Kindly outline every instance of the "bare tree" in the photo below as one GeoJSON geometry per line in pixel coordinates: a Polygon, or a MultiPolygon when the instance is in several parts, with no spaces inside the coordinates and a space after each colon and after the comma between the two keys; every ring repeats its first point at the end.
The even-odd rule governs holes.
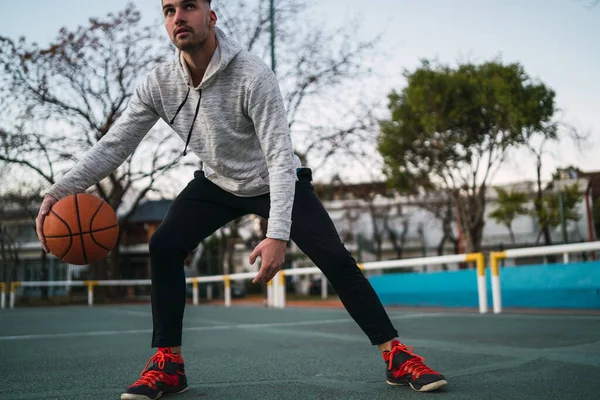
{"type": "Polygon", "coordinates": [[[398,259],[402,259],[404,247],[409,229],[409,217],[406,215],[402,215],[400,206],[395,207],[385,207],[382,214],[383,218],[383,227],[393,247],[398,259]],[[396,226],[399,219],[400,219],[401,230],[397,230],[396,226]],[[398,211],[394,211],[395,208],[398,211]]]}
{"type": "Polygon", "coordinates": [[[440,256],[444,254],[444,248],[447,241],[450,241],[453,245],[455,254],[458,254],[458,239],[454,231],[454,227],[456,224],[456,205],[452,198],[442,193],[437,193],[425,198],[419,202],[419,206],[433,215],[442,225],[442,236],[437,246],[437,252],[440,256]]]}
{"type": "MultiPolygon", "coordinates": [[[[91,18],[87,25],[71,31],[63,28],[53,42],[44,48],[28,43],[24,37],[17,41],[0,36],[0,66],[4,72],[0,84],[0,104],[7,112],[0,118],[0,162],[20,168],[46,187],[54,182],[89,148],[104,136],[122,113],[132,95],[138,80],[161,62],[172,52],[160,43],[158,30],[153,26],[143,26],[140,22],[140,15],[133,5],[129,5],[117,14],[109,14],[103,19],[91,18]]],[[[122,214],[121,227],[125,228],[128,220],[138,205],[150,192],[157,191],[157,181],[168,172],[181,166],[179,149],[169,144],[174,137],[163,130],[153,130],[123,165],[94,187],[96,193],[122,214]]],[[[119,246],[117,244],[108,261],[110,268],[100,268],[114,278],[118,277],[119,246]]]]}

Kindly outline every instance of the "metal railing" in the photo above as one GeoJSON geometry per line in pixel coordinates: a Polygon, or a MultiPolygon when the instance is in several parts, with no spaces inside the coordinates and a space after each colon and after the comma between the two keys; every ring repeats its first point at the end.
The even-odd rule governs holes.
{"type": "MultiPolygon", "coordinates": [[[[484,255],[480,253],[474,253],[408,259],[363,263],[358,265],[362,271],[379,271],[393,269],[407,269],[422,266],[428,266],[452,263],[474,262],[476,266],[476,277],[478,292],[478,301],[480,314],[488,312],[487,288],[485,276],[485,268],[484,255]]],[[[13,282],[10,286],[10,308],[14,308],[16,300],[16,287],[83,287],[88,286],[88,306],[94,306],[94,288],[98,286],[120,286],[151,285],[151,279],[144,280],[107,280],[89,281],[13,282]]],[[[286,303],[285,288],[285,277],[318,274],[323,273],[316,267],[280,270],[277,274],[267,285],[267,302],[269,307],[278,308],[284,308],[286,303]]],[[[203,283],[224,282],[224,303],[226,307],[231,306],[231,281],[240,281],[252,279],[256,276],[257,272],[244,273],[186,278],[186,284],[192,284],[192,296],[194,305],[199,305],[199,284],[203,283]]],[[[323,277],[322,294],[326,296],[327,287],[325,279],[323,277]]],[[[210,284],[207,289],[207,298],[212,297],[210,284]]],[[[3,300],[5,296],[5,286],[1,286],[3,300]]],[[[1,308],[5,308],[4,299],[1,308]]]]}
{"type": "Polygon", "coordinates": [[[499,260],[504,259],[512,259],[526,257],[563,254],[563,263],[569,263],[569,253],[582,252],[586,252],[600,250],[600,241],[595,242],[587,242],[561,245],[547,246],[529,248],[511,249],[500,252],[490,252],[490,259],[491,279],[493,306],[493,312],[497,314],[502,312],[502,298],[501,291],[500,268],[499,260]]]}
{"type": "MultiPolygon", "coordinates": [[[[578,252],[582,253],[600,250],[600,241],[561,245],[512,249],[500,252],[490,252],[490,258],[491,281],[493,312],[497,314],[502,312],[502,299],[500,273],[500,260],[539,256],[562,254],[564,263],[569,263],[569,254],[578,252]]],[[[476,266],[476,273],[479,313],[488,313],[487,286],[485,268],[485,261],[483,253],[466,254],[452,255],[363,263],[358,265],[362,271],[379,271],[391,269],[407,269],[422,266],[439,265],[453,263],[474,262],[476,266]]],[[[88,302],[89,307],[94,304],[94,288],[98,286],[120,286],[151,285],[151,279],[139,280],[69,281],[12,282],[9,287],[10,291],[9,307],[14,308],[16,300],[16,287],[66,287],[87,286],[88,302]]],[[[315,267],[280,270],[267,286],[267,303],[269,307],[278,308],[284,308],[286,303],[285,288],[285,277],[319,274],[322,276],[322,297],[327,298],[327,283],[319,268],[315,267]]],[[[253,279],[257,272],[246,272],[236,274],[195,277],[186,277],[186,284],[192,284],[193,305],[199,305],[199,284],[204,283],[224,282],[224,306],[231,307],[231,282],[253,279]]],[[[0,283],[0,296],[1,308],[6,308],[6,287],[5,283],[0,283]]],[[[207,298],[212,299],[212,285],[207,286],[207,298]]]]}

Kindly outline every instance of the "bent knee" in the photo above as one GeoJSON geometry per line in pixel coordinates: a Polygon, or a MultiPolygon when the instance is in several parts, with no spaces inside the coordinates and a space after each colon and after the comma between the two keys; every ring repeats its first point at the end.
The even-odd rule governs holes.
{"type": "Polygon", "coordinates": [[[159,228],[151,237],[149,241],[149,251],[151,256],[159,256],[165,254],[173,253],[177,247],[175,241],[175,235],[168,231],[159,227],[159,228]]]}

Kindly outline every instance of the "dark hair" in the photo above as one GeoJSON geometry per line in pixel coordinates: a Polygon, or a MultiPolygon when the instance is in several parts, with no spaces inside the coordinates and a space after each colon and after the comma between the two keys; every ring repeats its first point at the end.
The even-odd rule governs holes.
{"type": "MultiPolygon", "coordinates": [[[[211,5],[211,1],[213,0],[202,0],[208,3],[209,5],[210,7],[211,5]]],[[[162,3],[162,1],[164,0],[161,0],[161,5],[162,3]]]]}

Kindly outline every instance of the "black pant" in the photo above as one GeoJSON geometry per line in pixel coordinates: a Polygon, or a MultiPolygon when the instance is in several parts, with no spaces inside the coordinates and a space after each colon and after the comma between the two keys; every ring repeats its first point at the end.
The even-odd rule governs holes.
{"type": "MultiPolygon", "coordinates": [[[[150,240],[150,250],[152,278],[152,307],[154,326],[152,347],[174,347],[182,344],[182,326],[186,297],[186,286],[183,264],[186,257],[199,243],[228,222],[247,214],[254,214],[268,219],[270,204],[269,194],[255,197],[241,198],[221,189],[206,178],[199,170],[193,179],[173,202],[165,218],[150,240]]],[[[397,337],[397,332],[392,325],[377,295],[349,252],[342,243],[333,223],[314,191],[311,181],[311,169],[299,169],[292,215],[291,238],[297,245],[323,272],[333,286],[348,312],[370,339],[372,344],[380,344],[397,337]]]]}

